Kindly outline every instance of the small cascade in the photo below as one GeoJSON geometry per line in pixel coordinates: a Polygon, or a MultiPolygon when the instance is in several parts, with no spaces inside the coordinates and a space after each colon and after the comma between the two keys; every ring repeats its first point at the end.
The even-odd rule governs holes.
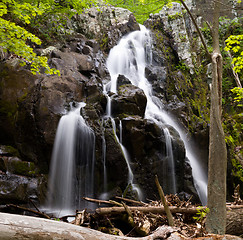
{"type": "Polygon", "coordinates": [[[71,213],[76,209],[80,209],[80,207],[93,207],[82,201],[82,196],[93,197],[94,191],[94,172],[95,156],[94,152],[95,146],[95,136],[91,128],[87,126],[84,119],[80,114],[80,109],[85,105],[81,102],[76,108],[72,108],[70,112],[62,117],[59,122],[55,139],[51,162],[48,186],[49,191],[48,195],[47,204],[48,210],[52,212],[56,212],[59,216],[71,213]]]}
{"type": "MultiPolygon", "coordinates": [[[[142,89],[147,97],[147,104],[145,114],[145,118],[150,119],[156,123],[164,132],[168,139],[167,153],[169,161],[168,166],[170,166],[171,176],[171,192],[176,192],[176,185],[174,169],[173,155],[170,136],[168,134],[168,128],[166,131],[166,125],[170,125],[176,129],[184,142],[186,150],[186,155],[190,162],[192,169],[195,187],[203,204],[206,204],[207,192],[207,180],[206,175],[201,168],[197,160],[193,155],[190,145],[186,139],[186,135],[173,118],[164,111],[164,107],[160,101],[156,100],[156,97],[152,93],[152,87],[145,76],[145,68],[147,63],[151,65],[152,59],[151,38],[148,30],[144,26],[140,26],[140,31],[135,31],[123,37],[117,45],[111,49],[107,61],[107,66],[112,80],[105,87],[104,92],[107,96],[108,88],[110,92],[117,93],[117,78],[119,74],[123,75],[130,80],[132,84],[142,89]]],[[[111,114],[110,106],[112,100],[108,97],[108,102],[109,108],[106,113],[111,114]]]]}
{"type": "Polygon", "coordinates": [[[102,119],[102,152],[103,168],[103,192],[100,196],[99,198],[104,200],[108,199],[107,186],[107,176],[106,159],[106,146],[105,135],[105,131],[103,125],[104,127],[104,119],[102,119]]]}
{"type": "Polygon", "coordinates": [[[177,193],[176,192],[176,184],[174,160],[173,152],[172,147],[172,141],[170,133],[167,127],[163,128],[164,133],[166,142],[166,157],[168,158],[167,165],[169,165],[164,168],[164,171],[166,171],[166,174],[163,175],[168,176],[169,176],[168,178],[163,181],[166,182],[167,182],[167,186],[170,186],[170,192],[173,194],[177,193]]]}
{"type": "MultiPolygon", "coordinates": [[[[116,79],[111,76],[111,81],[106,84],[103,88],[103,92],[107,99],[106,114],[105,118],[109,118],[111,121],[114,134],[115,138],[121,149],[128,168],[128,185],[131,185],[133,191],[136,192],[138,199],[142,200],[142,192],[138,185],[134,183],[134,176],[131,168],[130,159],[129,155],[126,149],[122,143],[122,128],[121,121],[119,126],[120,130],[120,135],[119,139],[116,133],[116,124],[114,118],[112,117],[111,106],[111,98],[108,93],[109,91],[113,92],[115,91],[111,91],[112,88],[114,84],[112,84],[114,80],[116,81],[116,79]]],[[[107,196],[106,192],[101,195],[101,196],[104,200],[104,196],[107,196]]],[[[115,90],[116,93],[116,89],[112,89],[115,90]]]]}
{"type": "MultiPolygon", "coordinates": [[[[116,131],[116,126],[115,122],[113,118],[111,118],[113,129],[116,140],[119,144],[122,150],[123,155],[128,167],[128,185],[131,185],[133,191],[137,193],[138,199],[142,200],[143,195],[141,190],[138,185],[134,183],[134,176],[133,172],[131,168],[130,158],[128,153],[126,149],[115,133],[116,131]]],[[[122,139],[122,132],[120,132],[120,139],[122,139]]],[[[122,131],[122,127],[120,124],[120,128],[122,131]]]]}

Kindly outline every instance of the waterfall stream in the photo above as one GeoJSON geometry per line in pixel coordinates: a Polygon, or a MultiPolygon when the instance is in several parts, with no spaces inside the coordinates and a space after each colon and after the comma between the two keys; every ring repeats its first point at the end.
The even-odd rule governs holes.
{"type": "MultiPolygon", "coordinates": [[[[167,147],[167,159],[170,161],[168,165],[170,169],[172,187],[171,192],[176,192],[176,186],[173,155],[170,137],[170,135],[166,125],[170,125],[175,128],[178,132],[185,145],[186,150],[186,154],[192,168],[194,183],[199,196],[203,204],[206,204],[207,194],[207,180],[206,175],[201,168],[196,158],[195,158],[189,143],[184,132],[172,117],[163,110],[164,108],[163,104],[152,94],[152,87],[145,76],[145,70],[146,64],[151,64],[152,58],[151,39],[149,31],[144,26],[140,26],[140,31],[135,31],[123,37],[117,45],[111,49],[107,61],[107,67],[111,77],[111,81],[107,84],[106,84],[104,93],[108,96],[108,91],[115,93],[117,93],[117,79],[119,74],[123,75],[130,80],[132,84],[142,89],[147,97],[147,104],[145,114],[145,118],[150,119],[163,129],[166,138],[170,143],[167,147]]],[[[111,115],[111,99],[108,97],[107,114],[111,115]]]]}
{"type": "MultiPolygon", "coordinates": [[[[121,121],[119,126],[120,130],[120,136],[118,137],[116,133],[116,124],[114,118],[112,117],[111,106],[112,103],[111,98],[108,93],[111,90],[112,82],[111,80],[110,82],[105,85],[104,84],[103,92],[105,95],[107,99],[106,114],[105,118],[111,120],[114,136],[116,140],[116,141],[120,146],[121,150],[127,165],[128,169],[128,186],[131,185],[132,189],[136,194],[138,198],[138,199],[142,200],[142,192],[138,185],[134,183],[134,177],[133,172],[131,168],[130,159],[129,155],[126,149],[122,143],[122,128],[121,121]]],[[[104,166],[104,183],[107,183],[106,166],[104,166]]],[[[108,196],[107,192],[105,192],[101,194],[101,198],[105,200],[108,196]]],[[[105,163],[106,160],[104,158],[103,162],[105,163]]],[[[103,155],[107,155],[104,153],[103,153],[103,155]]],[[[106,187],[103,188],[106,189],[106,187]]],[[[104,147],[103,150],[104,151],[104,147]]]]}
{"type": "MultiPolygon", "coordinates": [[[[119,145],[127,165],[128,173],[128,177],[127,182],[137,194],[138,198],[142,199],[142,191],[136,183],[129,155],[122,142],[122,121],[118,125],[120,136],[116,134],[117,127],[115,121],[112,116],[112,102],[111,93],[117,93],[117,79],[119,74],[123,75],[130,80],[132,84],[143,90],[147,98],[147,103],[145,113],[145,118],[151,120],[160,127],[165,137],[166,143],[166,160],[165,169],[160,169],[169,173],[169,179],[165,180],[170,187],[170,193],[176,193],[176,185],[175,166],[172,145],[172,139],[168,125],[172,126],[179,134],[185,145],[186,151],[186,156],[190,163],[192,170],[195,186],[202,203],[206,205],[207,193],[207,178],[194,154],[184,131],[180,127],[178,123],[165,111],[162,102],[152,94],[152,87],[145,76],[145,66],[152,63],[152,44],[149,31],[142,25],[141,30],[133,32],[123,37],[115,47],[111,49],[107,61],[107,67],[110,74],[111,80],[103,86],[103,92],[107,99],[106,114],[102,120],[102,127],[105,121],[111,122],[115,139],[119,145]]],[[[95,135],[93,131],[85,122],[80,113],[81,108],[86,104],[81,103],[76,107],[71,107],[70,111],[60,119],[56,135],[52,156],[50,170],[48,187],[49,191],[48,195],[47,206],[48,210],[63,215],[73,213],[75,209],[85,208],[92,208],[92,204],[82,201],[83,196],[90,197],[94,197],[94,181],[95,151],[95,135]]],[[[104,199],[108,198],[107,189],[108,179],[106,165],[106,156],[105,128],[103,127],[102,141],[103,177],[103,193],[100,197],[104,199]]]]}
{"type": "Polygon", "coordinates": [[[82,196],[93,197],[94,191],[94,170],[95,156],[94,152],[95,148],[95,136],[92,130],[86,124],[83,118],[80,114],[80,109],[85,105],[81,102],[76,108],[72,108],[71,111],[60,119],[57,130],[54,145],[51,162],[49,177],[48,188],[49,190],[47,202],[47,207],[49,211],[62,215],[73,213],[75,209],[79,209],[82,207],[91,207],[90,204],[82,201],[82,196]]]}

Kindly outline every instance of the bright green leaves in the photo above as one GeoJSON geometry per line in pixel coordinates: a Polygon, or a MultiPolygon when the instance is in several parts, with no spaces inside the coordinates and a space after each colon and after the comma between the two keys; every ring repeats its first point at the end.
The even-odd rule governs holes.
{"type": "Polygon", "coordinates": [[[17,17],[18,17],[18,19],[26,24],[30,24],[30,22],[32,18],[36,17],[37,13],[38,15],[42,14],[42,11],[38,10],[39,9],[35,7],[28,3],[20,3],[14,2],[11,9],[11,13],[17,17]]]}
{"type": "Polygon", "coordinates": [[[33,74],[40,73],[40,69],[44,69],[45,73],[50,74],[60,74],[58,70],[52,69],[48,66],[47,59],[46,57],[38,56],[36,54],[31,46],[27,44],[27,42],[32,44],[41,45],[41,40],[21,26],[17,25],[14,21],[23,23],[24,24],[29,24],[32,19],[36,16],[42,14],[42,11],[35,6],[33,6],[29,3],[23,3],[12,0],[3,0],[0,4],[0,36],[1,50],[6,52],[8,51],[16,55],[20,60],[20,65],[22,66],[26,65],[26,64],[30,66],[30,69],[33,74]],[[12,21],[5,19],[6,15],[11,16],[10,18],[12,21]]]}
{"type": "Polygon", "coordinates": [[[0,5],[0,49],[5,52],[8,51],[16,55],[17,58],[21,61],[21,65],[28,65],[33,74],[39,73],[41,68],[43,70],[48,74],[60,74],[58,70],[52,69],[48,66],[47,58],[42,56],[37,56],[33,48],[36,45],[41,45],[42,43],[40,39],[26,29],[27,25],[31,25],[28,29],[34,29],[35,32],[42,33],[42,35],[49,36],[49,32],[46,30],[46,26],[53,25],[57,33],[58,27],[62,28],[65,24],[67,20],[77,13],[81,13],[83,9],[91,6],[95,4],[97,0],[67,0],[69,1],[61,0],[1,0],[0,5]]]}
{"type": "Polygon", "coordinates": [[[164,5],[168,4],[168,3],[172,1],[168,0],[160,0],[162,1],[154,0],[121,0],[123,1],[117,0],[108,0],[105,2],[107,2],[112,5],[118,7],[122,7],[127,9],[131,11],[134,15],[139,23],[143,24],[144,21],[148,19],[149,15],[152,13],[156,13],[160,11],[164,5]]]}
{"type": "Polygon", "coordinates": [[[243,107],[243,89],[238,87],[236,87],[231,90],[231,91],[234,95],[234,102],[236,102],[238,107],[243,107]]]}
{"type": "Polygon", "coordinates": [[[6,14],[7,14],[7,7],[5,3],[4,5],[3,1],[1,4],[0,2],[0,17],[6,14]]]}
{"type": "Polygon", "coordinates": [[[196,221],[201,223],[206,217],[209,212],[209,208],[204,208],[206,207],[199,206],[197,209],[196,217],[195,215],[194,217],[192,218],[196,220],[196,221]]]}
{"type": "Polygon", "coordinates": [[[233,53],[233,59],[232,64],[234,64],[234,68],[235,72],[239,73],[243,68],[243,34],[241,35],[231,35],[226,41],[225,40],[226,44],[225,50],[228,51],[232,51],[233,53]]]}

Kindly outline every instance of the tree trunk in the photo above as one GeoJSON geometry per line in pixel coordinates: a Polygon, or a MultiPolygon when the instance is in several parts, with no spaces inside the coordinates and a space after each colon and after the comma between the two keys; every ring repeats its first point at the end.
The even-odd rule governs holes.
{"type": "Polygon", "coordinates": [[[219,16],[220,4],[218,1],[214,1],[214,15],[212,29],[213,44],[212,65],[212,82],[211,97],[210,120],[209,146],[208,179],[208,203],[207,205],[210,210],[207,217],[206,222],[206,228],[209,233],[221,234],[225,234],[226,220],[226,180],[227,160],[227,156],[225,140],[221,119],[222,86],[222,57],[220,52],[219,43],[219,16]]]}

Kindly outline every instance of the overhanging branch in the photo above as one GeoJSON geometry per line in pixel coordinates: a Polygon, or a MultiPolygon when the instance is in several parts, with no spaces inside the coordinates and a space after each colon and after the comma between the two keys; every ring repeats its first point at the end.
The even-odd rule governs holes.
{"type": "Polygon", "coordinates": [[[185,1],[181,0],[180,1],[186,10],[190,17],[198,33],[203,45],[209,59],[210,57],[211,59],[211,54],[209,52],[205,41],[200,30],[198,25],[191,12],[187,6],[184,2],[185,1]]]}

